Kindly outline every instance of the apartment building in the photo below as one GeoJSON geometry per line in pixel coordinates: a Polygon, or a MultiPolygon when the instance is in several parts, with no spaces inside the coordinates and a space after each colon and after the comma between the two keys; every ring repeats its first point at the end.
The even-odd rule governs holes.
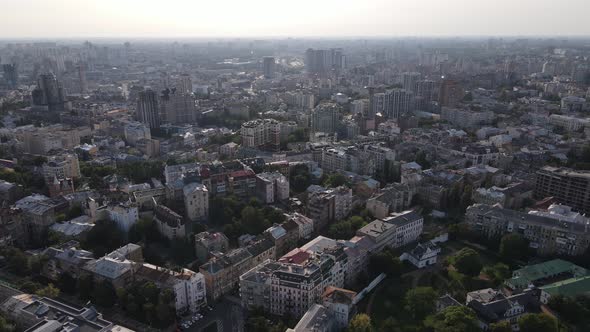
{"type": "Polygon", "coordinates": [[[377,219],[357,231],[357,236],[364,236],[374,241],[372,251],[377,252],[382,250],[386,247],[397,248],[418,240],[419,236],[422,234],[423,226],[423,217],[414,211],[409,210],[399,213],[395,213],[381,220],[377,219]]]}
{"type": "Polygon", "coordinates": [[[281,127],[279,121],[272,119],[258,119],[249,121],[242,124],[240,132],[242,140],[242,146],[248,148],[253,148],[268,147],[273,150],[279,150],[280,146],[280,137],[281,127]]]}
{"type": "Polygon", "coordinates": [[[489,238],[500,237],[505,234],[512,233],[520,234],[530,242],[530,247],[535,249],[542,255],[558,254],[571,255],[579,255],[584,253],[590,243],[590,233],[587,225],[573,223],[543,216],[506,209],[499,206],[493,206],[482,204],[476,204],[469,207],[466,212],[466,220],[471,230],[489,238]]]}
{"type": "Polygon", "coordinates": [[[571,207],[575,210],[582,213],[590,213],[590,171],[578,171],[566,168],[559,168],[550,166],[546,166],[537,171],[536,176],[535,191],[534,193],[537,198],[554,197],[559,202],[567,205],[571,207]]]}

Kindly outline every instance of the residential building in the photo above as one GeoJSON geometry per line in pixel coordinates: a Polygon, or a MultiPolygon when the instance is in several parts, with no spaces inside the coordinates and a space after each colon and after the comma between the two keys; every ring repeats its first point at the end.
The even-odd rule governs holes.
{"type": "Polygon", "coordinates": [[[472,230],[486,237],[499,237],[509,233],[519,234],[528,240],[531,248],[536,249],[538,253],[543,255],[556,254],[579,255],[585,252],[590,242],[590,233],[586,225],[568,223],[551,218],[503,208],[499,206],[493,206],[481,204],[476,204],[469,207],[466,212],[466,221],[472,230]]]}
{"type": "Polygon", "coordinates": [[[0,306],[0,310],[11,320],[15,321],[19,327],[24,329],[28,332],[69,331],[110,332],[133,332],[133,330],[117,325],[103,318],[102,314],[96,310],[96,308],[90,304],[83,307],[78,307],[45,297],[41,297],[34,295],[21,293],[2,285],[2,293],[16,294],[7,298],[0,306]]]}
{"type": "Polygon", "coordinates": [[[538,198],[553,197],[559,202],[569,206],[576,211],[583,213],[590,213],[590,172],[586,171],[581,171],[565,168],[559,168],[550,166],[546,166],[537,171],[536,176],[535,196],[538,198]]]}
{"type": "Polygon", "coordinates": [[[374,218],[382,219],[387,217],[390,213],[403,211],[409,208],[411,204],[413,196],[417,193],[415,187],[404,184],[393,183],[387,186],[367,200],[366,207],[374,218]]]}
{"type": "Polygon", "coordinates": [[[311,115],[311,133],[320,133],[332,134],[336,132],[337,126],[340,116],[340,109],[338,105],[334,103],[321,103],[312,110],[311,115]]]}
{"type": "Polygon", "coordinates": [[[438,255],[441,251],[441,248],[431,241],[424,243],[419,243],[415,248],[408,252],[403,253],[399,260],[407,260],[419,269],[427,267],[436,264],[438,255]]]}
{"type": "Polygon", "coordinates": [[[409,210],[399,213],[393,214],[381,220],[377,219],[363,227],[357,231],[357,236],[365,236],[374,241],[373,251],[378,252],[382,250],[386,247],[395,248],[403,246],[412,242],[417,241],[423,230],[423,218],[417,212],[409,210]]]}
{"type": "Polygon", "coordinates": [[[195,235],[195,247],[196,255],[197,259],[201,262],[206,262],[209,257],[210,257],[211,253],[216,252],[223,253],[229,250],[229,240],[223,233],[219,232],[212,233],[210,232],[202,232],[195,235]]]}
{"type": "Polygon", "coordinates": [[[147,125],[151,128],[159,128],[161,123],[159,100],[158,96],[156,92],[150,89],[146,89],[146,90],[139,92],[136,113],[136,117],[138,121],[147,125]]]}
{"type": "Polygon", "coordinates": [[[257,119],[251,121],[245,122],[242,124],[240,132],[242,140],[242,146],[248,148],[256,148],[267,147],[272,150],[278,151],[280,148],[280,124],[277,120],[271,119],[257,119]]]}
{"type": "Polygon", "coordinates": [[[75,154],[62,154],[64,155],[53,156],[49,158],[47,162],[43,164],[43,175],[45,179],[46,183],[51,183],[56,177],[58,180],[80,178],[81,176],[78,158],[75,154]]]}
{"type": "Polygon", "coordinates": [[[494,112],[490,111],[475,111],[459,109],[458,108],[442,107],[441,112],[441,119],[446,121],[461,128],[478,128],[482,126],[482,125],[491,124],[495,117],[494,112]]]}
{"type": "Polygon", "coordinates": [[[161,204],[154,203],[154,220],[160,233],[165,237],[171,240],[178,238],[184,238],[186,235],[186,227],[184,218],[169,208],[161,204]]]}
{"type": "Polygon", "coordinates": [[[107,214],[110,220],[114,221],[117,225],[123,232],[127,233],[130,229],[139,219],[139,213],[138,209],[136,205],[132,203],[121,203],[114,205],[110,205],[106,207],[107,214]]]}
{"type": "Polygon", "coordinates": [[[193,182],[188,184],[184,186],[183,190],[183,194],[185,210],[186,216],[189,220],[194,221],[204,220],[208,218],[209,214],[209,192],[207,188],[202,184],[193,182]]]}
{"type": "Polygon", "coordinates": [[[256,174],[256,182],[258,197],[263,203],[270,204],[287,200],[289,197],[289,182],[286,176],[278,172],[267,172],[263,173],[256,174]]]}

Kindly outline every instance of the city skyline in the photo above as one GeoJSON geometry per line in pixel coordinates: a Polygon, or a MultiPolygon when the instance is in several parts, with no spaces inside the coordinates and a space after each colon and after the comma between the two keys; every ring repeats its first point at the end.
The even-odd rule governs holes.
{"type": "Polygon", "coordinates": [[[303,0],[287,7],[268,0],[258,0],[245,3],[233,0],[224,2],[200,3],[184,0],[170,0],[165,6],[153,0],[143,1],[81,1],[65,0],[58,3],[35,0],[4,3],[3,11],[6,15],[0,14],[0,38],[20,39],[41,38],[129,37],[150,38],[175,37],[182,38],[217,37],[365,37],[492,36],[590,36],[590,24],[583,15],[590,10],[590,3],[582,0],[569,0],[566,5],[558,2],[525,0],[516,3],[505,0],[483,3],[464,0],[454,0],[443,2],[428,0],[415,4],[410,2],[377,0],[371,1],[342,1],[328,0],[320,2],[303,0]]]}

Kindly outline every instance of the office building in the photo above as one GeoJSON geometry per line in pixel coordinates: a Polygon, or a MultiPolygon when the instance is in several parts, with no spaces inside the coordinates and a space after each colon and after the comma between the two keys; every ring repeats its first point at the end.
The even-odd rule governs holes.
{"type": "Polygon", "coordinates": [[[39,75],[37,87],[32,91],[33,104],[37,106],[46,106],[49,111],[61,112],[65,110],[66,99],[64,90],[61,84],[57,79],[55,75],[51,73],[39,75]]]}
{"type": "Polygon", "coordinates": [[[2,65],[3,69],[3,74],[4,80],[8,85],[9,87],[13,89],[17,87],[18,85],[18,68],[17,64],[4,64],[2,65]]]}
{"type": "Polygon", "coordinates": [[[139,94],[136,112],[136,116],[137,120],[147,125],[151,128],[156,129],[160,128],[161,122],[159,102],[157,93],[152,90],[148,89],[140,92],[139,94]]]}
{"type": "Polygon", "coordinates": [[[461,102],[464,96],[464,91],[460,83],[454,80],[448,79],[444,79],[441,84],[439,95],[439,102],[440,106],[454,107],[461,102]]]}
{"type": "Polygon", "coordinates": [[[334,103],[322,103],[317,106],[312,110],[311,115],[311,129],[312,133],[316,133],[320,132],[330,134],[334,133],[336,131],[340,116],[340,110],[338,105],[334,103]]]}
{"type": "Polygon", "coordinates": [[[275,69],[276,65],[275,62],[275,58],[271,56],[265,56],[263,59],[263,73],[265,78],[270,79],[274,78],[275,74],[275,69]]]}

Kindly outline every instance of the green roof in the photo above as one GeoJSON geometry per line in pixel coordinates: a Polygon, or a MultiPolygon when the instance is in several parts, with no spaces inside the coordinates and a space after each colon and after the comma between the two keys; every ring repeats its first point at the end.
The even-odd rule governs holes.
{"type": "Polygon", "coordinates": [[[561,259],[553,260],[538,264],[526,266],[513,272],[513,277],[505,282],[505,283],[515,289],[519,289],[528,287],[528,285],[533,284],[537,281],[555,276],[564,273],[570,272],[575,277],[585,276],[589,274],[587,270],[572,263],[561,259]]]}
{"type": "Polygon", "coordinates": [[[574,297],[578,295],[582,295],[590,292],[590,276],[580,277],[567,279],[562,281],[553,283],[539,288],[548,293],[552,296],[557,295],[562,295],[568,297],[574,297]]]}

